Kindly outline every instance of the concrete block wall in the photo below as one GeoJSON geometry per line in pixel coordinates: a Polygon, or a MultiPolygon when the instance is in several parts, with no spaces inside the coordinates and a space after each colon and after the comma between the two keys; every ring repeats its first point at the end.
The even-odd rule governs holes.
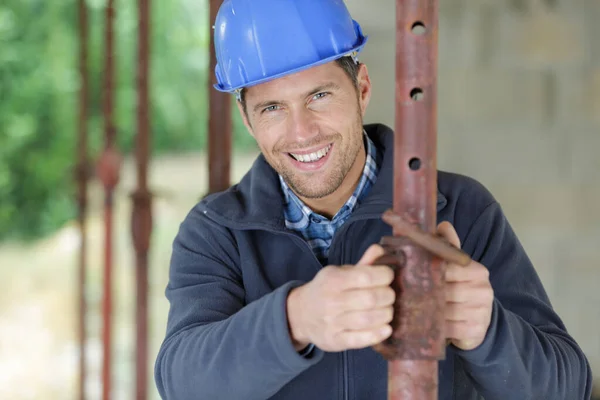
{"type": "MultiPolygon", "coordinates": [[[[440,4],[438,102],[438,164],[440,168],[472,176],[489,188],[501,204],[539,273],[555,307],[588,356],[600,384],[600,206],[600,0],[442,0],[440,4]]],[[[394,124],[394,101],[395,23],[394,0],[346,0],[351,11],[369,36],[369,42],[361,57],[369,69],[374,88],[374,95],[365,121],[394,124]]]]}

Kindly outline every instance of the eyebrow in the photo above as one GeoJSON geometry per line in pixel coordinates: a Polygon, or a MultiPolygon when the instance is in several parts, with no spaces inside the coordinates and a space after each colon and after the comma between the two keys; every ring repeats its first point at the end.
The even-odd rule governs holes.
{"type": "MultiPolygon", "coordinates": [[[[320,85],[313,89],[305,93],[303,97],[309,97],[321,92],[331,90],[340,90],[340,86],[333,82],[330,82],[325,84],[320,85]]],[[[282,100],[271,100],[258,103],[253,109],[255,113],[260,111],[265,108],[275,105],[280,105],[286,102],[282,100]]]]}
{"type": "Polygon", "coordinates": [[[341,88],[337,84],[333,82],[330,82],[319,86],[312,90],[306,93],[304,97],[307,97],[312,96],[318,93],[330,90],[338,90],[341,88]]]}

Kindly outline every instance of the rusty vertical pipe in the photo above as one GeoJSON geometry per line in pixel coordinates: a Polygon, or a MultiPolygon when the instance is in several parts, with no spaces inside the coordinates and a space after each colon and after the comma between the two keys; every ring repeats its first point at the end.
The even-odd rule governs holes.
{"type": "Polygon", "coordinates": [[[150,30],[150,0],[138,0],[138,53],[137,92],[138,99],[137,113],[136,155],[137,177],[137,188],[132,196],[133,204],[133,210],[131,224],[131,232],[135,250],[136,260],[136,400],[143,400],[147,399],[148,337],[148,254],[152,228],[151,195],[148,189],[147,173],[150,154],[149,89],[148,80],[149,76],[150,30]]]}
{"type": "Polygon", "coordinates": [[[103,104],[105,147],[98,164],[98,175],[103,184],[105,193],[104,204],[105,237],[103,287],[103,307],[102,312],[103,320],[102,337],[103,341],[102,390],[102,399],[107,400],[111,399],[112,325],[112,286],[113,252],[112,234],[113,230],[113,204],[114,190],[119,181],[120,156],[116,148],[116,131],[113,118],[114,90],[114,36],[113,32],[115,11],[114,0],[108,0],[105,11],[105,55],[103,97],[103,104]]]}
{"type": "MultiPolygon", "coordinates": [[[[437,128],[436,102],[437,96],[437,56],[438,0],[396,0],[396,94],[394,152],[394,192],[393,211],[407,222],[431,234],[436,228],[437,171],[436,154],[437,128]]],[[[377,348],[388,360],[388,400],[433,400],[438,398],[438,360],[445,356],[444,319],[443,310],[444,304],[442,260],[407,238],[402,236],[403,232],[394,226],[394,238],[384,238],[383,243],[392,261],[388,263],[396,267],[396,278],[393,284],[398,296],[393,324],[394,331],[390,339],[377,348]]]]}
{"type": "Polygon", "coordinates": [[[78,225],[80,240],[80,245],[78,257],[78,286],[77,290],[78,302],[78,332],[79,356],[78,399],[84,400],[86,391],[85,381],[87,373],[86,362],[86,336],[87,326],[86,322],[87,306],[85,293],[86,289],[87,234],[86,229],[87,203],[88,163],[87,119],[88,115],[89,81],[87,71],[88,49],[88,20],[86,4],[85,0],[78,0],[79,57],[79,74],[80,78],[78,126],[77,159],[77,164],[75,172],[75,177],[77,185],[78,225]]]}
{"type": "MultiPolygon", "coordinates": [[[[394,211],[426,232],[434,232],[436,227],[437,147],[437,60],[438,0],[396,0],[396,77],[394,206],[394,211]]],[[[400,287],[399,328],[396,333],[403,336],[403,353],[398,359],[389,361],[389,398],[395,400],[433,400],[438,398],[438,360],[444,357],[445,343],[443,332],[444,320],[443,309],[444,303],[441,261],[411,242],[403,252],[408,255],[406,264],[397,281],[400,287]]]]}
{"type": "Polygon", "coordinates": [[[114,38],[115,0],[107,0],[105,11],[105,24],[104,28],[105,38],[104,71],[103,104],[105,141],[106,147],[111,147],[115,145],[116,132],[113,115],[114,105],[115,60],[114,53],[115,53],[114,38]]]}
{"type": "MultiPolygon", "coordinates": [[[[213,86],[216,82],[215,68],[217,63],[213,32],[210,31],[210,39],[209,96],[209,116],[208,147],[209,169],[209,193],[218,192],[227,189],[230,185],[230,177],[232,124],[231,113],[231,97],[227,94],[214,90],[213,86]]],[[[209,0],[209,6],[210,24],[214,23],[222,0],[209,0]]]]}

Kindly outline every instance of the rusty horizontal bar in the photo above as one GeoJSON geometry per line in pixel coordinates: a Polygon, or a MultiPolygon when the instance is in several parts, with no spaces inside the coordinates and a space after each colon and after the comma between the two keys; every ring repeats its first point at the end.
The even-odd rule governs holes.
{"type": "MultiPolygon", "coordinates": [[[[440,258],[444,259],[445,261],[463,266],[467,266],[471,261],[471,257],[463,251],[453,246],[445,240],[438,236],[421,230],[418,226],[410,224],[401,217],[389,209],[383,214],[382,219],[387,223],[393,227],[394,231],[403,237],[407,237],[414,243],[440,258]]],[[[385,245],[394,246],[396,237],[386,237],[384,243],[385,245]]]]}

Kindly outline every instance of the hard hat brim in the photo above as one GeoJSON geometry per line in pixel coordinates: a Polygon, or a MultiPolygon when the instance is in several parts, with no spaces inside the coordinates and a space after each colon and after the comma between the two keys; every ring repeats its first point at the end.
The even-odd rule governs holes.
{"type": "Polygon", "coordinates": [[[347,52],[328,57],[318,61],[284,72],[249,82],[245,84],[232,87],[224,87],[218,84],[213,86],[217,91],[228,93],[232,93],[240,89],[253,86],[270,81],[315,67],[321,65],[325,64],[345,56],[351,55],[354,52],[360,52],[367,42],[369,36],[363,36],[358,44],[353,48],[347,52]]]}

